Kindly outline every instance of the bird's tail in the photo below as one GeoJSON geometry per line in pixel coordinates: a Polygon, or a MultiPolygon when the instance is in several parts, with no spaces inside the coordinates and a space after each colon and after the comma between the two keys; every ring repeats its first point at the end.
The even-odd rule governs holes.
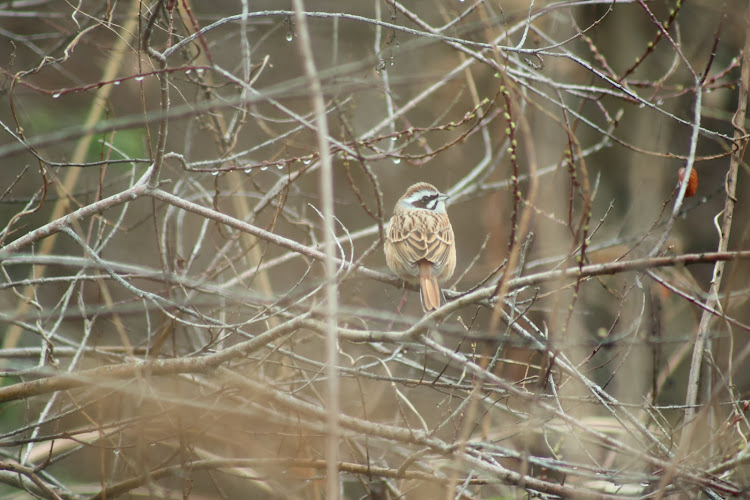
{"type": "Polygon", "coordinates": [[[432,265],[429,261],[423,260],[418,263],[419,267],[420,296],[423,309],[426,312],[438,309],[443,301],[443,297],[441,289],[437,279],[432,272],[432,265]]]}

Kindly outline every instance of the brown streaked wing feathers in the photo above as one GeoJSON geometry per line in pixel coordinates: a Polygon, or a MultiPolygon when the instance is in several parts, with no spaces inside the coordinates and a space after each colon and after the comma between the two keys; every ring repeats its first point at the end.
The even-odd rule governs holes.
{"type": "Polygon", "coordinates": [[[397,253],[401,262],[405,264],[404,272],[412,276],[416,277],[418,273],[416,263],[424,259],[436,267],[443,268],[450,256],[450,249],[453,244],[453,233],[447,217],[442,214],[429,214],[424,220],[426,226],[425,230],[414,229],[414,221],[412,217],[404,214],[396,214],[388,227],[388,238],[392,245],[393,250],[397,253]],[[415,263],[410,266],[406,263],[415,263]]]}

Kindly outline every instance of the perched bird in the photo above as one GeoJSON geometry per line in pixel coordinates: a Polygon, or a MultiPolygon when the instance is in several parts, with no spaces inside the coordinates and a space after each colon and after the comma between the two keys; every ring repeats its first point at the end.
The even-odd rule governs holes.
{"type": "Polygon", "coordinates": [[[445,200],[449,197],[430,184],[422,182],[410,186],[395,205],[394,212],[387,226],[384,250],[387,264],[392,271],[407,282],[419,283],[422,308],[427,312],[439,308],[444,299],[440,285],[452,276],[456,265],[456,254],[453,230],[445,208],[445,200]]]}

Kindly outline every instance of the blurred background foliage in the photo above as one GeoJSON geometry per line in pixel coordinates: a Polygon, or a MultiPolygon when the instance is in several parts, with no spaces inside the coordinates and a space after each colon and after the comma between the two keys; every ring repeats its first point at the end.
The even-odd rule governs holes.
{"type": "MultiPolygon", "coordinates": [[[[741,258],[727,263],[718,318],[711,325],[701,381],[698,432],[685,444],[685,404],[691,353],[714,263],[614,272],[577,281],[548,273],[573,266],[714,251],[719,247],[715,218],[725,208],[730,152],[746,143],[733,140],[738,88],[747,28],[746,1],[512,1],[318,1],[305,3],[314,59],[322,85],[333,156],[337,257],[361,267],[338,272],[342,415],[359,420],[342,422],[340,490],[345,498],[463,498],[650,496],[719,498],[746,490],[746,372],[748,268],[741,258]],[[501,308],[508,315],[498,324],[487,296],[462,303],[420,335],[396,336],[417,326],[423,314],[413,287],[404,292],[385,267],[380,232],[403,190],[416,181],[428,181],[451,195],[448,209],[457,240],[458,264],[447,298],[540,272],[533,286],[509,286],[501,308]],[[698,172],[698,192],[682,202],[671,225],[679,168],[689,164],[698,172]],[[508,271],[510,253],[520,254],[520,265],[508,271]],[[364,342],[374,331],[382,342],[364,342]]],[[[324,237],[317,137],[299,30],[288,1],[100,1],[0,0],[0,233],[3,390],[0,394],[0,490],[6,497],[46,497],[319,498],[324,495],[325,369],[323,267],[316,256],[224,224],[221,213],[317,251],[324,237]],[[134,188],[155,160],[160,165],[160,190],[213,211],[210,215],[134,188]],[[67,224],[77,239],[55,221],[123,192],[128,195],[67,224]],[[289,329],[214,365],[219,355],[285,328],[289,329]],[[158,361],[185,361],[159,373],[158,361]],[[30,383],[62,383],[35,391],[30,383]],[[166,55],[163,66],[146,47],[166,55]]],[[[747,166],[742,162],[729,250],[748,248],[747,166]]]]}

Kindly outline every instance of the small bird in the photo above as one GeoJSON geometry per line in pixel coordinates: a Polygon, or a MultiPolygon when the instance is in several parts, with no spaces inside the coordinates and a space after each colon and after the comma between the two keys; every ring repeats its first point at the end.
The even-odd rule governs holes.
{"type": "Polygon", "coordinates": [[[444,299],[440,285],[452,276],[456,263],[456,254],[453,230],[445,208],[445,200],[449,197],[430,184],[422,182],[410,186],[395,205],[393,215],[387,225],[384,248],[387,265],[393,272],[406,281],[419,284],[422,307],[425,312],[439,308],[444,299]]]}

